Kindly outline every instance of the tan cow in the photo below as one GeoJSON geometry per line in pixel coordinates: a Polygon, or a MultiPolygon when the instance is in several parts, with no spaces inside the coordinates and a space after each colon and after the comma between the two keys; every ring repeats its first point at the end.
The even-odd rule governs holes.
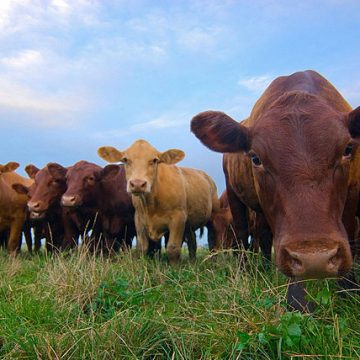
{"type": "Polygon", "coordinates": [[[165,233],[169,231],[169,241],[167,247],[168,261],[172,264],[179,262],[184,231],[194,231],[200,227],[205,226],[210,220],[213,212],[219,211],[219,203],[216,186],[212,179],[202,171],[173,165],[183,159],[185,155],[183,151],[175,149],[171,149],[161,153],[144,140],[138,140],[123,152],[111,147],[101,147],[98,151],[99,156],[109,162],[123,162],[125,166],[127,185],[127,191],[132,194],[132,199],[135,209],[135,222],[137,234],[137,247],[141,254],[146,254],[148,249],[148,240],[159,241],[165,233]]]}
{"type": "Polygon", "coordinates": [[[12,187],[13,184],[18,183],[28,187],[32,185],[33,180],[25,178],[14,172],[19,166],[19,164],[15,162],[10,162],[5,165],[0,165],[0,231],[8,230],[10,231],[7,245],[8,252],[14,257],[16,254],[22,230],[26,217],[27,212],[26,207],[28,199],[26,195],[18,194],[12,187]]]}

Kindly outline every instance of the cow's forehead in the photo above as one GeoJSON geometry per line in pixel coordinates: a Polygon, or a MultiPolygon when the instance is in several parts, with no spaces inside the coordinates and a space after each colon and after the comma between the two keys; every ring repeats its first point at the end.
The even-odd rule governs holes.
{"type": "Polygon", "coordinates": [[[127,156],[132,156],[130,157],[141,159],[146,158],[150,158],[156,156],[158,156],[159,152],[156,148],[154,148],[151,144],[144,140],[139,140],[135,142],[129,147],[129,148],[124,151],[124,155],[127,156]]]}
{"type": "Polygon", "coordinates": [[[80,164],[76,164],[68,170],[68,176],[77,175],[82,175],[87,176],[85,175],[91,174],[101,169],[97,165],[89,163],[82,163],[80,164]]]}
{"type": "Polygon", "coordinates": [[[277,149],[291,148],[296,152],[298,145],[303,150],[322,152],[327,152],[335,150],[343,145],[350,140],[350,135],[344,121],[344,115],[334,110],[329,106],[320,102],[320,103],[309,102],[301,105],[293,104],[293,106],[273,108],[266,112],[258,118],[256,123],[252,130],[252,146],[256,148],[267,148],[266,150],[271,152],[277,149]]]}

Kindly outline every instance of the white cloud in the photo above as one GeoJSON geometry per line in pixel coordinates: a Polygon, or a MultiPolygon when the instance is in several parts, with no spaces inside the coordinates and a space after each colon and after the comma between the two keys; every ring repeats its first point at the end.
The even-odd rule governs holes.
{"type": "Polygon", "coordinates": [[[39,51],[31,49],[27,49],[29,50],[24,50],[17,54],[18,55],[7,57],[3,57],[0,61],[0,63],[9,67],[16,68],[26,68],[43,64],[44,61],[42,53],[39,51]]]}
{"type": "Polygon", "coordinates": [[[118,138],[135,134],[139,134],[140,138],[142,136],[141,134],[152,132],[154,130],[160,130],[168,128],[174,128],[183,126],[184,124],[188,124],[189,122],[190,115],[183,113],[176,113],[168,112],[154,119],[143,122],[133,124],[125,129],[117,130],[112,130],[94,134],[94,137],[103,139],[108,138],[118,138]]]}
{"type": "Polygon", "coordinates": [[[46,93],[36,91],[29,87],[19,84],[7,79],[0,79],[0,111],[3,113],[15,113],[27,115],[25,120],[20,116],[18,122],[25,123],[29,125],[36,125],[42,127],[63,127],[68,126],[74,123],[74,118],[79,119],[75,115],[84,110],[87,105],[82,98],[74,94],[59,94],[53,95],[46,93]]]}
{"type": "Polygon", "coordinates": [[[266,88],[270,83],[273,78],[274,77],[272,77],[268,75],[261,75],[259,76],[249,77],[238,81],[238,84],[246,88],[251,91],[257,92],[261,92],[265,90],[266,88]]]}

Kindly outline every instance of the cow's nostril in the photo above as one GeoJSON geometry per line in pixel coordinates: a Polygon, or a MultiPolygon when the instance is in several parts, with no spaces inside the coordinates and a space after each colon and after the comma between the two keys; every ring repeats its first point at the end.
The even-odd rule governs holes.
{"type": "Polygon", "coordinates": [[[301,271],[303,268],[301,261],[295,258],[291,257],[290,261],[290,265],[292,269],[297,271],[301,271]]]}

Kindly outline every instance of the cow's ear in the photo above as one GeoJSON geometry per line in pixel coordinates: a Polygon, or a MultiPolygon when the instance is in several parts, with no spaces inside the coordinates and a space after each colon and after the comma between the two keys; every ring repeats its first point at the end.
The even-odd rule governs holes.
{"type": "Polygon", "coordinates": [[[67,169],[61,165],[57,163],[48,163],[47,166],[47,168],[51,176],[55,178],[65,178],[67,171],[67,169]]]}
{"type": "Polygon", "coordinates": [[[161,162],[169,165],[178,163],[180,161],[185,157],[185,153],[181,150],[175,149],[171,149],[159,154],[159,161],[161,162]]]}
{"type": "Polygon", "coordinates": [[[200,141],[206,146],[212,150],[223,153],[228,152],[248,151],[250,146],[250,141],[249,130],[224,113],[217,111],[207,111],[200,113],[193,118],[191,122],[191,130],[200,141]]]}
{"type": "Polygon", "coordinates": [[[109,179],[113,177],[119,173],[120,167],[121,166],[111,164],[106,166],[101,170],[101,171],[99,175],[100,178],[103,179],[107,178],[109,179]]]}
{"type": "Polygon", "coordinates": [[[18,194],[27,195],[29,191],[29,188],[24,185],[19,183],[14,183],[16,184],[12,184],[12,187],[18,194]]]}
{"type": "Polygon", "coordinates": [[[40,171],[39,170],[35,165],[30,164],[26,166],[25,169],[26,172],[31,179],[35,179],[36,174],[40,171]]]}
{"type": "Polygon", "coordinates": [[[15,162],[8,162],[7,164],[3,165],[1,165],[0,172],[3,173],[11,172],[15,170],[20,166],[19,163],[15,162]]]}
{"type": "Polygon", "coordinates": [[[352,138],[359,138],[360,136],[360,106],[359,106],[348,114],[348,128],[352,138]]]}
{"type": "Polygon", "coordinates": [[[100,157],[108,162],[112,163],[117,162],[121,162],[123,159],[123,152],[119,151],[115,148],[110,146],[103,146],[98,149],[98,154],[100,157]]]}

